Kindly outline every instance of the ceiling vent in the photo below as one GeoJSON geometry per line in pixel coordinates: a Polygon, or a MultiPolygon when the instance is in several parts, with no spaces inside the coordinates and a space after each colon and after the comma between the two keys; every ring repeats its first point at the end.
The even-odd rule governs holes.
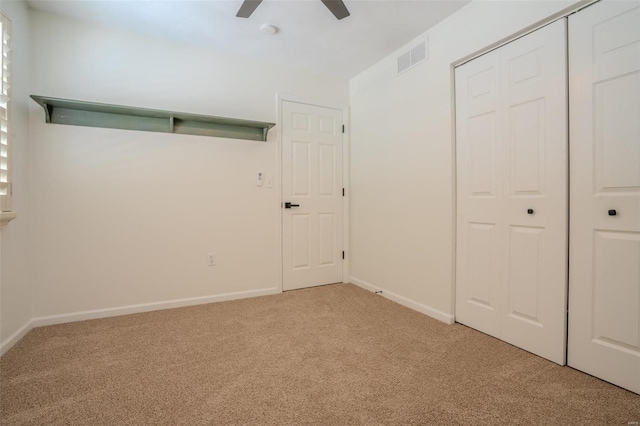
{"type": "Polygon", "coordinates": [[[401,55],[397,59],[397,74],[399,75],[405,71],[413,67],[427,59],[427,50],[426,41],[419,44],[410,50],[405,53],[401,55]]]}

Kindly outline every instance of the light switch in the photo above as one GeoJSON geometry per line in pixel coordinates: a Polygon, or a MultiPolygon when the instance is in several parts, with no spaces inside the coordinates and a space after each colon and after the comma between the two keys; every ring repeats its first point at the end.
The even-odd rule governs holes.
{"type": "Polygon", "coordinates": [[[266,180],[266,187],[268,188],[272,188],[273,186],[273,179],[270,177],[269,176],[266,180]]]}

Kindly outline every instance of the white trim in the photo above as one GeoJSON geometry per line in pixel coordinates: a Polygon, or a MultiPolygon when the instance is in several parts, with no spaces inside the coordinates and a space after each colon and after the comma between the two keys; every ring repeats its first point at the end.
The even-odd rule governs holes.
{"type": "Polygon", "coordinates": [[[452,214],[453,219],[452,224],[452,258],[451,273],[452,281],[451,292],[450,309],[453,314],[453,319],[455,322],[456,304],[457,266],[457,188],[457,111],[456,96],[455,73],[455,67],[451,64],[450,69],[451,93],[451,115],[452,119],[451,122],[452,164],[452,214]]]}
{"type": "Polygon", "coordinates": [[[348,105],[344,104],[306,98],[295,95],[276,93],[277,113],[276,121],[277,137],[277,164],[276,168],[279,181],[278,184],[277,223],[278,247],[277,253],[279,262],[278,275],[280,290],[283,291],[283,264],[282,217],[283,213],[282,204],[282,147],[283,139],[282,124],[283,120],[282,113],[282,103],[286,101],[296,103],[327,108],[334,109],[342,111],[343,121],[345,128],[345,133],[343,133],[343,186],[345,189],[345,195],[343,198],[343,249],[346,255],[343,262],[342,283],[348,282],[350,257],[348,252],[349,242],[349,203],[350,195],[349,186],[350,172],[349,163],[350,159],[349,155],[350,149],[350,113],[348,105]]]}
{"type": "MultiPolygon", "coordinates": [[[[347,110],[348,106],[345,104],[329,101],[322,100],[303,97],[295,95],[279,93],[276,95],[280,105],[282,101],[287,101],[297,103],[334,109],[339,110],[347,110]]],[[[278,119],[281,119],[281,116],[278,116],[278,119]]]]}
{"type": "Polygon", "coordinates": [[[501,47],[556,21],[567,17],[602,0],[581,0],[576,3],[560,11],[525,28],[509,36],[487,46],[452,63],[454,68],[462,65],[474,59],[501,47]]]}
{"type": "Polygon", "coordinates": [[[181,299],[132,305],[111,308],[91,310],[71,313],[32,318],[5,341],[0,344],[0,356],[7,351],[19,341],[32,329],[37,327],[103,318],[139,313],[182,307],[206,304],[262,296],[273,295],[281,293],[280,289],[276,287],[262,289],[228,293],[223,294],[181,299]]]}
{"type": "Polygon", "coordinates": [[[280,293],[278,288],[274,287],[257,290],[253,290],[198,297],[131,305],[120,307],[101,309],[84,311],[72,313],[32,318],[32,326],[36,327],[80,321],[139,313],[182,307],[206,304],[268,295],[272,295],[280,293]]]}
{"type": "Polygon", "coordinates": [[[374,285],[350,276],[349,281],[351,283],[369,291],[376,292],[382,296],[397,303],[431,317],[447,324],[454,324],[454,316],[431,307],[411,300],[407,298],[388,291],[374,285]]]}
{"type": "Polygon", "coordinates": [[[2,356],[27,334],[33,327],[33,320],[29,320],[6,340],[0,343],[0,356],[2,356]]]}
{"type": "Polygon", "coordinates": [[[350,273],[350,257],[351,259],[349,248],[349,228],[350,224],[349,219],[350,209],[349,211],[350,199],[350,115],[350,111],[348,106],[344,106],[342,109],[343,113],[343,123],[345,127],[345,131],[343,134],[343,186],[345,190],[345,194],[343,198],[343,249],[345,253],[345,258],[343,262],[343,282],[348,282],[348,278],[350,273]]]}
{"type": "Polygon", "coordinates": [[[282,202],[282,139],[282,108],[283,96],[276,93],[276,124],[275,129],[277,129],[276,140],[276,174],[277,178],[274,184],[277,190],[277,203],[275,207],[277,210],[276,219],[277,223],[276,225],[277,247],[276,255],[277,263],[277,280],[280,292],[284,292],[283,283],[283,245],[282,236],[283,232],[282,221],[282,202]]]}

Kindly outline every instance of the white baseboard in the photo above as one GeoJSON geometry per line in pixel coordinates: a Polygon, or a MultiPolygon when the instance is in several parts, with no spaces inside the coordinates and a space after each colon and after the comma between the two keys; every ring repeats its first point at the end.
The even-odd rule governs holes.
{"type": "Polygon", "coordinates": [[[0,357],[5,353],[12,347],[28,333],[33,327],[33,321],[32,319],[28,321],[14,333],[8,338],[4,341],[0,343],[0,357]]]}
{"type": "Polygon", "coordinates": [[[190,306],[233,300],[269,295],[281,293],[277,287],[262,289],[228,293],[223,294],[181,299],[166,301],[132,305],[120,307],[84,311],[72,313],[39,317],[32,319],[33,327],[35,327],[102,318],[167,309],[190,306]]]}
{"type": "Polygon", "coordinates": [[[275,287],[263,289],[228,293],[218,295],[214,295],[157,302],[94,310],[32,318],[23,326],[5,341],[0,344],[0,356],[7,351],[21,339],[33,328],[43,326],[110,317],[144,312],[197,305],[276,294],[281,293],[280,288],[275,287]]]}
{"type": "Polygon", "coordinates": [[[380,295],[386,298],[409,308],[415,310],[447,324],[454,324],[454,315],[451,315],[426,305],[418,303],[407,298],[388,291],[361,280],[354,277],[350,277],[349,282],[366,290],[374,292],[381,292],[380,295]]]}

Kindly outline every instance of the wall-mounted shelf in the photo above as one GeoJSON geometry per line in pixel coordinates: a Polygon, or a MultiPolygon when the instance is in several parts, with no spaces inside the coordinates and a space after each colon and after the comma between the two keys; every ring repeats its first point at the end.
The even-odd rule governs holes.
{"type": "Polygon", "coordinates": [[[45,121],[49,123],[84,126],[160,132],[253,140],[266,141],[268,130],[273,127],[274,123],[261,122],[221,117],[192,114],[114,105],[55,98],[33,95],[30,97],[45,109],[45,121]]]}

